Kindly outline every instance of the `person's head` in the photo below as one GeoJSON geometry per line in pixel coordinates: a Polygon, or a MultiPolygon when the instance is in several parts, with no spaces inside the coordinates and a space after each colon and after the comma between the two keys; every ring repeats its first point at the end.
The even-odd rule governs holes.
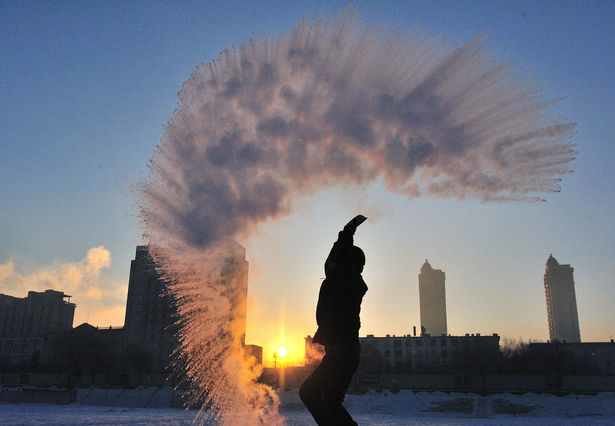
{"type": "Polygon", "coordinates": [[[365,263],[365,255],[362,249],[356,245],[352,247],[351,255],[353,271],[355,271],[360,274],[363,270],[365,263]]]}

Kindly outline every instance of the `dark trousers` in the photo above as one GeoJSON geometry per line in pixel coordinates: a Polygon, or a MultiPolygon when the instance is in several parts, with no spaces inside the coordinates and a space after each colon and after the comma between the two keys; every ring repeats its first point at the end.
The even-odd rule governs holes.
{"type": "Polygon", "coordinates": [[[349,342],[326,346],[326,353],[320,364],[302,385],[299,392],[302,400],[319,426],[354,426],[358,425],[346,410],[342,404],[353,375],[359,365],[360,347],[358,340],[353,340],[349,342]]]}

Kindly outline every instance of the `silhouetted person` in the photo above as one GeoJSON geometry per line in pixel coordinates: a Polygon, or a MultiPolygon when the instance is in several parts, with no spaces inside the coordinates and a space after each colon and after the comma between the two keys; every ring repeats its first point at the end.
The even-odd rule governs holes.
{"type": "Polygon", "coordinates": [[[349,222],[340,233],[325,263],[325,277],[320,289],[316,313],[318,328],[312,341],[324,345],[326,354],[318,367],[305,381],[300,389],[300,397],[318,424],[322,426],[334,426],[357,425],[342,404],[353,375],[359,365],[360,349],[358,334],[360,326],[360,306],[367,287],[361,275],[365,262],[365,255],[361,249],[353,245],[353,236],[358,226],[367,219],[360,214],[349,222]]]}

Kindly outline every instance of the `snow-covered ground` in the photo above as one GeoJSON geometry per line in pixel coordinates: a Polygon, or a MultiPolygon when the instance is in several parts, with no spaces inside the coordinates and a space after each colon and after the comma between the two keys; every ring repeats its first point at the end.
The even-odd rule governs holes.
{"type": "MultiPolygon", "coordinates": [[[[593,396],[567,396],[561,397],[539,394],[514,395],[502,394],[485,397],[469,394],[413,392],[408,391],[394,394],[349,395],[346,405],[360,425],[388,426],[469,425],[481,426],[490,425],[551,425],[556,426],[575,425],[615,425],[615,393],[605,393],[593,396]]],[[[95,406],[79,404],[63,405],[29,404],[0,404],[0,425],[143,425],[191,425],[195,415],[194,411],[165,408],[130,408],[95,406]]],[[[283,406],[282,413],[286,418],[289,426],[301,426],[314,425],[309,414],[302,408],[295,392],[282,395],[283,406]]]]}

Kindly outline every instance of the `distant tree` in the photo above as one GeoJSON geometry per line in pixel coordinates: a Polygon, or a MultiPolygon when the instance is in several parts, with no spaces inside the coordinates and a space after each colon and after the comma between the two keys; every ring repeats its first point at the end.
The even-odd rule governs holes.
{"type": "Polygon", "coordinates": [[[533,374],[551,376],[551,377],[566,375],[585,374],[589,375],[598,373],[596,367],[591,365],[587,360],[575,357],[572,351],[568,350],[565,343],[554,342],[543,344],[539,344],[533,345],[531,341],[527,343],[520,341],[506,339],[501,349],[501,356],[498,368],[499,371],[506,374],[533,374]]]}
{"type": "Polygon", "coordinates": [[[529,345],[520,339],[516,339],[504,338],[500,350],[501,354],[498,366],[498,370],[503,373],[526,373],[529,367],[528,364],[529,359],[528,354],[529,345]]]}

